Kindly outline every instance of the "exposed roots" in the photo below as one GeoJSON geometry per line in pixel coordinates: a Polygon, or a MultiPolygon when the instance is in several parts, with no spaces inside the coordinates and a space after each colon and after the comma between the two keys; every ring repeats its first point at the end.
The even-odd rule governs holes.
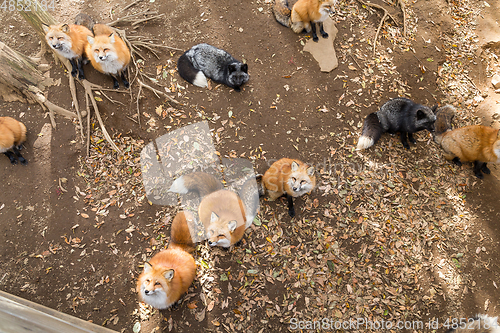
{"type": "MultiPolygon", "coordinates": [[[[364,6],[369,7],[375,8],[383,11],[384,14],[380,22],[376,33],[374,38],[373,47],[373,56],[375,56],[376,49],[376,45],[379,33],[387,17],[390,17],[393,22],[398,26],[400,26],[400,25],[396,19],[387,11],[387,9],[380,5],[368,2],[365,2],[361,0],[356,0],[364,6]]],[[[402,11],[403,17],[403,35],[406,36],[406,18],[404,0],[397,0],[398,5],[399,4],[402,11]]]]}

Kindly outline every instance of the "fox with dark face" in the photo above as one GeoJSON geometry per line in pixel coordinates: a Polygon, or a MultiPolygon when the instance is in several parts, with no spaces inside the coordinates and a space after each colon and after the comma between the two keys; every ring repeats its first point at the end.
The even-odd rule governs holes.
{"type": "Polygon", "coordinates": [[[208,44],[203,43],[194,46],[183,54],[179,59],[177,64],[179,75],[187,81],[199,87],[208,87],[207,77],[215,81],[226,85],[232,88],[236,91],[240,91],[242,85],[246,83],[249,79],[248,70],[248,65],[240,62],[234,58],[227,52],[208,44]]]}
{"type": "Polygon", "coordinates": [[[434,125],[436,117],[432,109],[426,106],[418,104],[406,98],[395,98],[383,104],[379,111],[369,114],[366,118],[363,125],[362,134],[358,142],[356,151],[368,148],[372,146],[378,141],[382,134],[386,132],[393,133],[400,133],[401,142],[404,148],[409,149],[408,139],[412,143],[417,143],[412,134],[422,130],[434,131],[434,125]]]}

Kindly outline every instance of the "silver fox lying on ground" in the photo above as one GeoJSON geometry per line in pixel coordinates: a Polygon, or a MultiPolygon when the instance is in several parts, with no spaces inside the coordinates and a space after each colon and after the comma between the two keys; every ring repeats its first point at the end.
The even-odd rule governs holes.
{"type": "Polygon", "coordinates": [[[409,99],[403,98],[394,98],[383,104],[379,111],[369,114],[366,118],[363,125],[362,134],[358,142],[356,151],[368,148],[375,144],[384,132],[395,133],[400,132],[401,138],[401,142],[406,149],[410,148],[407,139],[416,144],[416,140],[413,137],[413,133],[423,130],[433,131],[436,118],[433,112],[429,107],[415,103],[409,99]]]}
{"type": "Polygon", "coordinates": [[[249,80],[248,69],[248,65],[244,64],[232,57],[229,53],[208,44],[203,43],[194,46],[183,54],[179,59],[177,65],[180,76],[189,82],[199,87],[208,87],[207,77],[219,83],[222,83],[240,92],[240,87],[249,80]]]}

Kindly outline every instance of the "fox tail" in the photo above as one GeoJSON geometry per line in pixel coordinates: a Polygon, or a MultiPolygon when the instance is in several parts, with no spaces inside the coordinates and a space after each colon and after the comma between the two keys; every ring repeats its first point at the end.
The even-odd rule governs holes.
{"type": "Polygon", "coordinates": [[[177,65],[178,70],[179,74],[182,78],[196,86],[204,88],[208,87],[207,79],[203,72],[195,68],[185,53],[179,58],[177,65]]]}
{"type": "Polygon", "coordinates": [[[375,112],[368,115],[365,120],[363,125],[362,134],[358,142],[356,150],[362,150],[368,148],[372,146],[379,140],[381,136],[384,132],[384,130],[377,116],[376,112],[375,112]]]}

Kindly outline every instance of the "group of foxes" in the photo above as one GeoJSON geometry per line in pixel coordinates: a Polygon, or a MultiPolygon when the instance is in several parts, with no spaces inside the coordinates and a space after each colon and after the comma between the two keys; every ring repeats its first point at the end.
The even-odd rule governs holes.
{"type": "Polygon", "coordinates": [[[125,87],[129,89],[129,83],[125,76],[125,71],[130,61],[131,57],[130,51],[126,44],[112,28],[104,24],[95,24],[91,17],[83,13],[79,13],[75,19],[75,24],[42,25],[44,30],[47,43],[56,53],[65,58],[69,59],[72,66],[72,75],[82,80],[85,78],[83,70],[83,65],[86,61],[90,61],[93,67],[100,72],[106,74],[110,75],[113,79],[115,89],[119,89],[119,83],[117,78],[120,77],[125,87]]]}
{"type": "MultiPolygon", "coordinates": [[[[213,176],[207,173],[199,172],[183,175],[174,181],[169,191],[181,194],[197,192],[201,200],[197,208],[197,217],[203,226],[209,245],[227,248],[240,242],[246,229],[250,227],[259,209],[259,197],[267,195],[271,201],[283,196],[287,199],[289,216],[293,217],[295,213],[293,199],[313,190],[316,184],[315,168],[295,159],[282,158],[276,162],[263,174],[247,180],[239,192],[228,190],[213,176]]],[[[490,173],[486,163],[500,163],[500,131],[490,127],[478,125],[452,129],[452,121],[456,113],[455,107],[448,105],[430,108],[405,98],[395,98],[384,103],[378,111],[367,115],[356,150],[366,149],[375,144],[384,132],[400,133],[402,146],[409,148],[409,142],[416,143],[412,134],[425,129],[433,133],[434,141],[443,149],[445,158],[459,165],[463,162],[474,162],[474,175],[480,178],[490,173]]],[[[118,77],[128,89],[125,72],[131,56],[129,48],[113,29],[103,24],[95,24],[88,15],[79,14],[73,24],[44,26],[47,42],[56,52],[70,61],[72,66],[72,75],[84,80],[83,63],[87,59],[97,71],[113,76],[114,88],[119,88],[118,77]]],[[[177,213],[172,223],[169,246],[144,264],[144,268],[137,281],[136,290],[141,300],[157,309],[165,309],[173,305],[189,288],[196,276],[196,266],[193,254],[195,245],[192,236],[192,226],[196,218],[192,213],[186,211],[177,213]]],[[[207,87],[207,77],[226,85],[238,91],[249,80],[248,66],[235,59],[227,52],[207,44],[197,44],[183,54],[178,61],[178,70],[181,77],[196,86],[207,87]]],[[[303,30],[312,31],[313,40],[318,40],[315,23],[319,23],[319,31],[325,39],[328,35],[323,29],[322,23],[333,11],[335,0],[275,0],[272,9],[277,21],[298,33],[303,30]]],[[[19,151],[26,138],[26,126],[11,117],[0,117],[0,152],[6,154],[12,163],[28,164],[19,151]]]]}
{"type": "MultiPolygon", "coordinates": [[[[169,192],[181,194],[196,193],[201,200],[197,208],[198,219],[203,226],[205,235],[210,246],[217,246],[228,248],[240,242],[244,235],[245,230],[250,227],[259,210],[259,197],[267,194],[272,201],[284,195],[288,201],[288,211],[292,218],[295,214],[293,199],[313,190],[316,183],[314,167],[309,167],[302,161],[283,158],[275,162],[271,166],[264,174],[250,177],[246,180],[238,192],[225,189],[221,182],[212,175],[204,172],[196,172],[184,175],[178,178],[172,183],[169,192]]],[[[194,229],[194,215],[185,211],[177,214],[172,222],[169,248],[159,252],[146,264],[138,279],[136,289],[141,300],[157,309],[164,309],[169,307],[178,300],[187,290],[196,276],[196,268],[192,254],[195,247],[191,236],[194,229]]]]}

